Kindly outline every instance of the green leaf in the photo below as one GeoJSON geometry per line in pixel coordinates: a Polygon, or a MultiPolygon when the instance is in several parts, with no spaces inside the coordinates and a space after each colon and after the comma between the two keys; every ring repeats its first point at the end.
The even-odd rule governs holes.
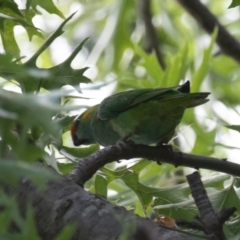
{"type": "Polygon", "coordinates": [[[74,224],[68,224],[68,226],[67,224],[56,238],[53,239],[55,240],[61,240],[72,239],[73,234],[76,227],[74,224]]]}
{"type": "Polygon", "coordinates": [[[52,171],[54,170],[50,170],[36,165],[30,165],[20,161],[11,160],[7,159],[8,160],[1,160],[0,163],[0,182],[4,182],[6,184],[17,184],[21,178],[28,178],[35,183],[41,186],[46,186],[47,181],[52,180],[59,180],[59,176],[52,171]]]}
{"type": "Polygon", "coordinates": [[[222,125],[230,129],[240,132],[240,125],[222,125]]]}
{"type": "Polygon", "coordinates": [[[19,159],[31,161],[40,158],[46,158],[45,153],[43,150],[46,145],[53,144],[59,148],[61,145],[61,132],[60,125],[53,120],[53,117],[60,111],[65,109],[57,104],[56,103],[62,93],[62,91],[36,95],[34,94],[20,94],[0,89],[0,99],[1,103],[0,110],[0,133],[4,140],[0,152],[2,157],[4,157],[8,149],[8,144],[11,148],[14,156],[19,159]],[[30,129],[38,127],[40,132],[40,137],[34,142],[31,134],[28,133],[30,129]],[[19,129],[18,134],[21,140],[17,139],[13,134],[16,130],[13,128],[16,123],[19,129]]]}
{"type": "Polygon", "coordinates": [[[204,50],[202,62],[201,63],[197,70],[194,71],[192,78],[192,83],[191,90],[194,92],[196,92],[199,88],[202,82],[207,74],[209,70],[210,65],[212,58],[212,52],[218,33],[218,28],[216,27],[213,32],[211,37],[211,41],[208,48],[204,50]]]}
{"type": "Polygon", "coordinates": [[[141,64],[147,71],[150,76],[154,81],[154,86],[155,88],[157,83],[158,84],[162,83],[162,79],[164,76],[164,72],[161,67],[160,67],[157,59],[156,54],[152,53],[153,54],[148,54],[142,49],[137,45],[135,45],[135,51],[141,58],[141,64]]]}
{"type": "Polygon", "coordinates": [[[232,0],[232,1],[229,7],[227,8],[232,8],[236,7],[240,5],[240,0],[232,0]]]}
{"type": "Polygon", "coordinates": [[[184,79],[188,68],[190,64],[190,62],[188,56],[188,46],[186,45],[180,49],[178,53],[173,56],[170,56],[169,59],[168,64],[166,69],[165,74],[162,80],[159,85],[160,88],[160,86],[163,87],[174,86],[179,84],[180,80],[184,79]]]}
{"type": "MultiPolygon", "coordinates": [[[[152,195],[151,192],[156,191],[158,190],[154,188],[150,188],[144,185],[139,182],[138,173],[133,171],[134,170],[123,168],[125,169],[113,171],[109,169],[105,168],[101,168],[102,172],[106,174],[107,180],[108,184],[109,183],[117,179],[121,179],[126,185],[136,193],[144,209],[148,208],[147,207],[150,203],[152,199],[152,195]]],[[[143,167],[146,163],[144,160],[143,163],[137,164],[136,169],[138,170],[143,167]],[[142,166],[139,165],[143,164],[142,165],[142,166]]]]}
{"type": "Polygon", "coordinates": [[[1,76],[6,79],[10,80],[16,76],[18,76],[16,75],[24,77],[27,75],[27,71],[21,65],[17,64],[15,63],[17,62],[12,62],[12,56],[9,54],[0,54],[0,62],[5,64],[1,64],[0,67],[0,76],[1,76]]]}
{"type": "Polygon", "coordinates": [[[25,95],[4,90],[0,88],[0,98],[1,104],[0,109],[13,113],[16,117],[16,119],[26,127],[41,126],[46,132],[55,135],[60,127],[52,123],[52,116],[61,110],[61,106],[54,103],[59,98],[60,92],[55,94],[41,94],[43,95],[25,94],[25,95]]]}
{"type": "Polygon", "coordinates": [[[25,70],[28,74],[23,77],[22,76],[14,75],[14,77],[20,84],[23,91],[28,92],[35,91],[39,91],[40,88],[44,88],[48,90],[58,89],[65,85],[73,85],[76,89],[76,90],[80,91],[79,87],[79,83],[88,83],[91,81],[83,75],[87,68],[77,69],[73,69],[71,66],[71,62],[82,48],[84,43],[87,39],[80,43],[68,58],[62,63],[56,66],[46,69],[38,68],[36,62],[38,58],[43,52],[43,51],[47,49],[54,40],[63,33],[63,28],[66,23],[73,17],[75,13],[69,16],[46,41],[30,59],[22,65],[25,70]]]}
{"type": "Polygon", "coordinates": [[[64,175],[66,175],[70,173],[76,165],[76,164],[75,162],[67,163],[59,163],[58,161],[57,165],[58,164],[59,171],[64,175]]]}
{"type": "Polygon", "coordinates": [[[234,186],[238,188],[240,187],[240,178],[239,177],[235,177],[234,186]]]}
{"type": "MultiPolygon", "coordinates": [[[[87,83],[91,81],[83,75],[87,68],[77,69],[71,69],[71,63],[72,61],[81,49],[86,40],[79,44],[69,57],[62,63],[58,65],[48,69],[38,68],[36,64],[37,59],[42,52],[47,49],[52,42],[60,35],[63,33],[62,27],[72,18],[74,14],[65,20],[53,34],[28,61],[21,65],[11,61],[11,56],[0,54],[0,60],[6,64],[0,66],[0,75],[5,78],[10,80],[14,79],[20,84],[22,92],[28,92],[39,91],[41,87],[49,90],[58,89],[65,85],[73,85],[80,92],[79,83],[87,83]]],[[[9,46],[13,46],[12,44],[9,46]]]]}
{"type": "Polygon", "coordinates": [[[97,173],[94,181],[95,191],[95,193],[104,197],[107,198],[107,190],[108,182],[106,178],[107,177],[101,174],[102,173],[97,173]]]}
{"type": "Polygon", "coordinates": [[[77,161],[82,158],[84,158],[90,155],[99,150],[99,145],[94,144],[96,145],[91,145],[88,147],[74,148],[63,146],[62,147],[60,151],[60,153],[69,159],[73,161],[77,161]]]}
{"type": "Polygon", "coordinates": [[[240,220],[239,215],[237,218],[233,219],[229,222],[227,224],[228,229],[231,233],[231,235],[228,235],[228,239],[234,240],[238,240],[240,237],[240,220]]]}
{"type": "Polygon", "coordinates": [[[52,153],[51,154],[51,155],[46,152],[43,154],[42,158],[44,159],[48,166],[51,166],[56,172],[60,173],[59,169],[58,168],[57,162],[55,154],[55,150],[51,144],[49,147],[50,148],[52,153]]]}
{"type": "MultiPolygon", "coordinates": [[[[213,205],[215,210],[218,212],[223,209],[229,208],[235,206],[236,208],[240,205],[240,201],[235,189],[234,188],[233,186],[230,186],[220,191],[218,191],[210,195],[209,196],[211,201],[213,205]]],[[[237,212],[239,214],[240,214],[240,210],[238,207],[237,212]]]]}
{"type": "Polygon", "coordinates": [[[23,218],[19,211],[18,204],[15,197],[6,195],[3,191],[0,190],[0,204],[2,208],[0,218],[1,225],[0,228],[0,238],[3,239],[16,239],[20,240],[27,239],[33,239],[40,240],[36,226],[34,214],[33,210],[31,206],[26,206],[26,210],[23,218]],[[16,232],[9,232],[9,229],[14,221],[14,223],[15,227],[19,230],[16,232]]]}
{"type": "MultiPolygon", "coordinates": [[[[113,67],[117,72],[119,69],[119,64],[122,58],[124,52],[127,47],[132,47],[132,42],[130,41],[130,37],[129,20],[131,17],[133,12],[132,11],[133,1],[123,0],[119,2],[118,1],[117,7],[116,5],[114,9],[111,10],[114,12],[114,15],[111,15],[111,20],[109,18],[109,21],[115,22],[115,27],[111,29],[113,29],[112,36],[114,47],[114,52],[113,67]],[[114,16],[114,21],[113,19],[114,16]]],[[[109,35],[109,31],[107,31],[108,36],[109,35]]]]}
{"type": "MultiPolygon", "coordinates": [[[[154,203],[155,206],[154,209],[158,214],[162,214],[170,217],[174,219],[182,219],[184,215],[184,220],[188,221],[192,221],[198,213],[195,204],[193,200],[189,200],[181,201],[176,200],[175,202],[171,202],[171,200],[167,205],[167,203],[163,205],[156,205],[158,204],[154,203]]],[[[157,203],[157,198],[156,201],[157,203]]]]}
{"type": "Polygon", "coordinates": [[[43,35],[42,34],[38,28],[32,27],[34,26],[32,20],[35,16],[36,15],[34,11],[31,8],[30,10],[26,11],[28,10],[21,10],[21,11],[23,15],[25,20],[30,26],[27,26],[26,24],[25,28],[27,32],[30,42],[31,41],[33,36],[38,36],[38,37],[43,39],[43,35]]]}
{"type": "Polygon", "coordinates": [[[224,189],[224,185],[225,181],[230,179],[231,177],[230,175],[219,173],[211,173],[211,174],[206,176],[202,178],[202,182],[203,182],[205,188],[208,187],[208,188],[211,187],[217,189],[224,189]]]}
{"type": "Polygon", "coordinates": [[[62,128],[63,133],[64,133],[70,130],[71,125],[73,122],[73,120],[79,115],[76,115],[72,116],[64,116],[60,118],[57,118],[55,122],[61,126],[62,128]]]}
{"type": "Polygon", "coordinates": [[[0,31],[3,44],[5,51],[15,57],[18,58],[20,57],[20,51],[15,38],[14,32],[14,28],[16,25],[20,25],[25,28],[30,38],[31,39],[33,35],[38,35],[36,36],[42,37],[42,36],[38,30],[32,23],[32,19],[34,15],[29,12],[28,14],[24,14],[21,12],[19,10],[16,3],[13,1],[2,1],[0,4],[1,13],[0,14],[0,31]]]}
{"type": "Polygon", "coordinates": [[[152,200],[153,197],[151,193],[150,195],[151,188],[149,188],[145,186],[139,182],[138,174],[137,174],[130,170],[130,171],[127,170],[123,176],[121,178],[127,186],[133,190],[137,195],[144,209],[146,209],[152,200]]]}
{"type": "Polygon", "coordinates": [[[129,168],[129,170],[131,170],[138,174],[150,164],[151,164],[151,161],[147,160],[142,160],[140,161],[129,168]]]}
{"type": "Polygon", "coordinates": [[[54,4],[52,0],[40,0],[42,1],[34,0],[27,0],[27,9],[29,9],[30,5],[34,10],[34,11],[38,13],[37,6],[39,6],[48,12],[52,14],[55,14],[62,18],[64,18],[64,16],[61,11],[60,12],[54,4]]]}
{"type": "Polygon", "coordinates": [[[37,228],[34,214],[34,210],[30,206],[27,208],[26,215],[26,219],[25,221],[21,221],[21,225],[22,233],[21,231],[22,239],[31,239],[34,235],[34,239],[39,240],[41,240],[40,235],[39,237],[37,228]]]}

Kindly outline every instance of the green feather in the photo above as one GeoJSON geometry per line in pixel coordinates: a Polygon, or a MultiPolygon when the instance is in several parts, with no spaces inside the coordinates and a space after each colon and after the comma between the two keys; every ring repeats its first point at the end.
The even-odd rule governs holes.
{"type": "Polygon", "coordinates": [[[75,143],[80,142],[94,143],[96,142],[104,146],[114,144],[119,140],[127,136],[136,143],[148,144],[157,143],[167,143],[172,137],[176,127],[181,120],[186,109],[200,105],[208,101],[207,97],[210,93],[189,93],[190,87],[189,82],[177,87],[153,89],[148,89],[132,90],[115,94],[103,100],[101,104],[93,107],[89,109],[79,117],[79,123],[77,127],[77,135],[75,136],[75,143]]]}
{"type": "Polygon", "coordinates": [[[99,108],[98,113],[98,117],[103,120],[112,118],[116,117],[120,113],[125,111],[132,107],[133,107],[142,102],[144,102],[158,97],[162,95],[167,92],[168,92],[177,87],[173,87],[169,88],[149,89],[144,89],[132,90],[118,93],[104,99],[100,105],[99,108]]]}

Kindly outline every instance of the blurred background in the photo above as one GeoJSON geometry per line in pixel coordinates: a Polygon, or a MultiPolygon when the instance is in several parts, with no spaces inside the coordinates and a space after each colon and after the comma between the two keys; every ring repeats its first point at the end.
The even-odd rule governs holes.
{"type": "MultiPolygon", "coordinates": [[[[81,94],[76,88],[78,84],[69,82],[62,84],[61,89],[72,90],[66,106],[76,106],[73,110],[65,112],[69,116],[73,116],[72,120],[89,106],[96,104],[109,95],[121,91],[132,89],[165,87],[176,86],[190,79],[192,92],[202,91],[211,92],[210,101],[203,105],[186,111],[183,120],[176,130],[176,135],[171,142],[176,148],[184,152],[219,158],[225,158],[229,161],[240,163],[240,100],[239,96],[240,84],[240,71],[239,64],[234,60],[223,54],[215,43],[216,32],[209,36],[186,11],[175,0],[151,0],[150,5],[150,18],[155,30],[159,50],[163,64],[160,63],[154,51],[149,50],[149,34],[145,24],[144,0],[133,1],[125,0],[88,0],[84,1],[72,0],[60,0],[31,6],[31,21],[37,29],[29,38],[29,33],[24,25],[16,24],[13,28],[13,35],[15,42],[10,39],[12,48],[6,49],[1,41],[0,52],[10,51],[15,58],[22,57],[21,62],[26,63],[56,30],[64,20],[74,13],[76,14],[63,26],[64,32],[54,39],[51,45],[44,50],[37,59],[36,64],[38,68],[47,69],[60,64],[65,61],[79,44],[88,38],[79,52],[71,63],[73,69],[89,68],[84,72],[84,76],[90,79],[92,83],[80,83],[81,94]]],[[[119,164],[110,164],[99,171],[94,178],[89,181],[86,187],[91,191],[107,196],[109,200],[132,209],[140,215],[150,215],[154,212],[159,212],[175,218],[184,216],[191,219],[196,212],[190,199],[188,187],[185,182],[185,175],[196,170],[187,168],[179,168],[165,164],[160,166],[145,160],[135,159],[131,161],[123,161],[119,164]],[[188,215],[182,211],[188,209],[188,215]]],[[[234,191],[238,199],[239,192],[237,187],[233,190],[235,178],[227,175],[206,170],[200,170],[206,185],[218,210],[229,205],[231,201],[226,198],[230,191],[234,191]]],[[[239,7],[229,8],[232,0],[206,0],[202,1],[232,35],[238,40],[240,39],[239,19],[240,15],[239,7]]],[[[62,133],[63,145],[67,147],[64,154],[56,148],[44,148],[51,156],[53,149],[57,160],[53,165],[64,174],[68,173],[75,164],[71,157],[64,158],[71,155],[80,156],[86,147],[75,149],[71,140],[68,126],[62,133]]],[[[4,89],[23,93],[21,87],[1,77],[1,83],[4,89]]],[[[17,0],[19,9],[26,9],[26,3],[22,0],[17,0]]],[[[39,92],[48,92],[47,88],[43,89],[39,92]]]]}

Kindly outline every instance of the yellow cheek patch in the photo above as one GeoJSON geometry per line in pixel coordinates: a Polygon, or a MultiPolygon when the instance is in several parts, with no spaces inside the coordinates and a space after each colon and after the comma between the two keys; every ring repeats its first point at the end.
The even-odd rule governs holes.
{"type": "Polygon", "coordinates": [[[91,110],[87,110],[85,113],[84,112],[81,118],[81,119],[86,120],[88,119],[91,113],[91,110]]]}

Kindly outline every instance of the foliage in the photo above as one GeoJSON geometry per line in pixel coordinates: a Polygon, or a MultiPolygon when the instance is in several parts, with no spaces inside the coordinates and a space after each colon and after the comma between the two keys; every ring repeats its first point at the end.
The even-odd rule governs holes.
{"type": "MultiPolygon", "coordinates": [[[[228,57],[218,53],[215,43],[217,28],[209,38],[185,11],[171,1],[152,1],[153,21],[167,67],[163,71],[154,53],[147,53],[144,49],[146,39],[141,16],[137,12],[137,1],[95,1],[79,2],[72,0],[54,5],[52,1],[26,1],[25,9],[19,9],[14,0],[2,0],[0,4],[0,30],[3,52],[0,56],[0,74],[1,78],[0,101],[0,134],[1,138],[0,149],[0,182],[14,184],[24,176],[41,185],[52,177],[50,173],[34,167],[30,165],[40,159],[63,174],[68,174],[75,165],[75,160],[88,155],[98,150],[98,145],[74,149],[69,134],[70,124],[79,112],[85,109],[86,105],[91,105],[91,100],[86,100],[86,92],[104,99],[102,91],[111,92],[113,88],[115,92],[129,89],[162,87],[178,85],[181,80],[191,79],[192,91],[211,91],[211,102],[192,110],[187,110],[177,132],[177,138],[170,142],[182,151],[223,158],[235,161],[239,159],[240,151],[236,139],[239,139],[239,91],[240,81],[238,64],[228,57]],[[40,18],[45,23],[61,21],[60,26],[47,24],[48,29],[43,32],[44,24],[39,26],[33,21],[40,18]],[[26,50],[26,44],[36,47],[34,54],[26,50]],[[74,14],[70,14],[71,6],[78,6],[80,10],[74,14]],[[68,56],[64,53],[66,48],[71,49],[68,56]],[[90,78],[93,82],[87,88],[85,83],[91,83],[90,78]],[[62,58],[62,54],[65,60],[61,62],[58,58],[62,58]],[[51,29],[53,34],[46,35],[51,29]]],[[[147,160],[135,160],[104,166],[87,185],[90,190],[106,197],[111,201],[134,210],[138,215],[164,214],[175,219],[192,220],[197,213],[188,188],[183,175],[177,175],[175,167],[165,165],[160,166],[147,160]]],[[[231,206],[239,206],[239,179],[220,173],[202,171],[203,181],[216,211],[231,206]]],[[[26,219],[19,217],[17,209],[15,200],[7,197],[1,192],[1,204],[5,209],[0,215],[1,228],[0,237],[8,237],[6,232],[11,220],[17,221],[21,234],[18,239],[30,236],[38,237],[32,222],[32,211],[30,207],[26,219]]],[[[220,17],[224,26],[228,15],[232,13],[232,20],[225,26],[239,38],[237,17],[236,11],[239,1],[232,1],[230,7],[223,1],[207,1],[208,8],[220,17]]],[[[229,240],[240,235],[239,224],[239,208],[236,214],[226,227],[229,240]]],[[[71,226],[65,229],[58,239],[66,239],[71,233],[71,226]]],[[[190,169],[182,169],[183,173],[188,173],[190,169]]]]}

